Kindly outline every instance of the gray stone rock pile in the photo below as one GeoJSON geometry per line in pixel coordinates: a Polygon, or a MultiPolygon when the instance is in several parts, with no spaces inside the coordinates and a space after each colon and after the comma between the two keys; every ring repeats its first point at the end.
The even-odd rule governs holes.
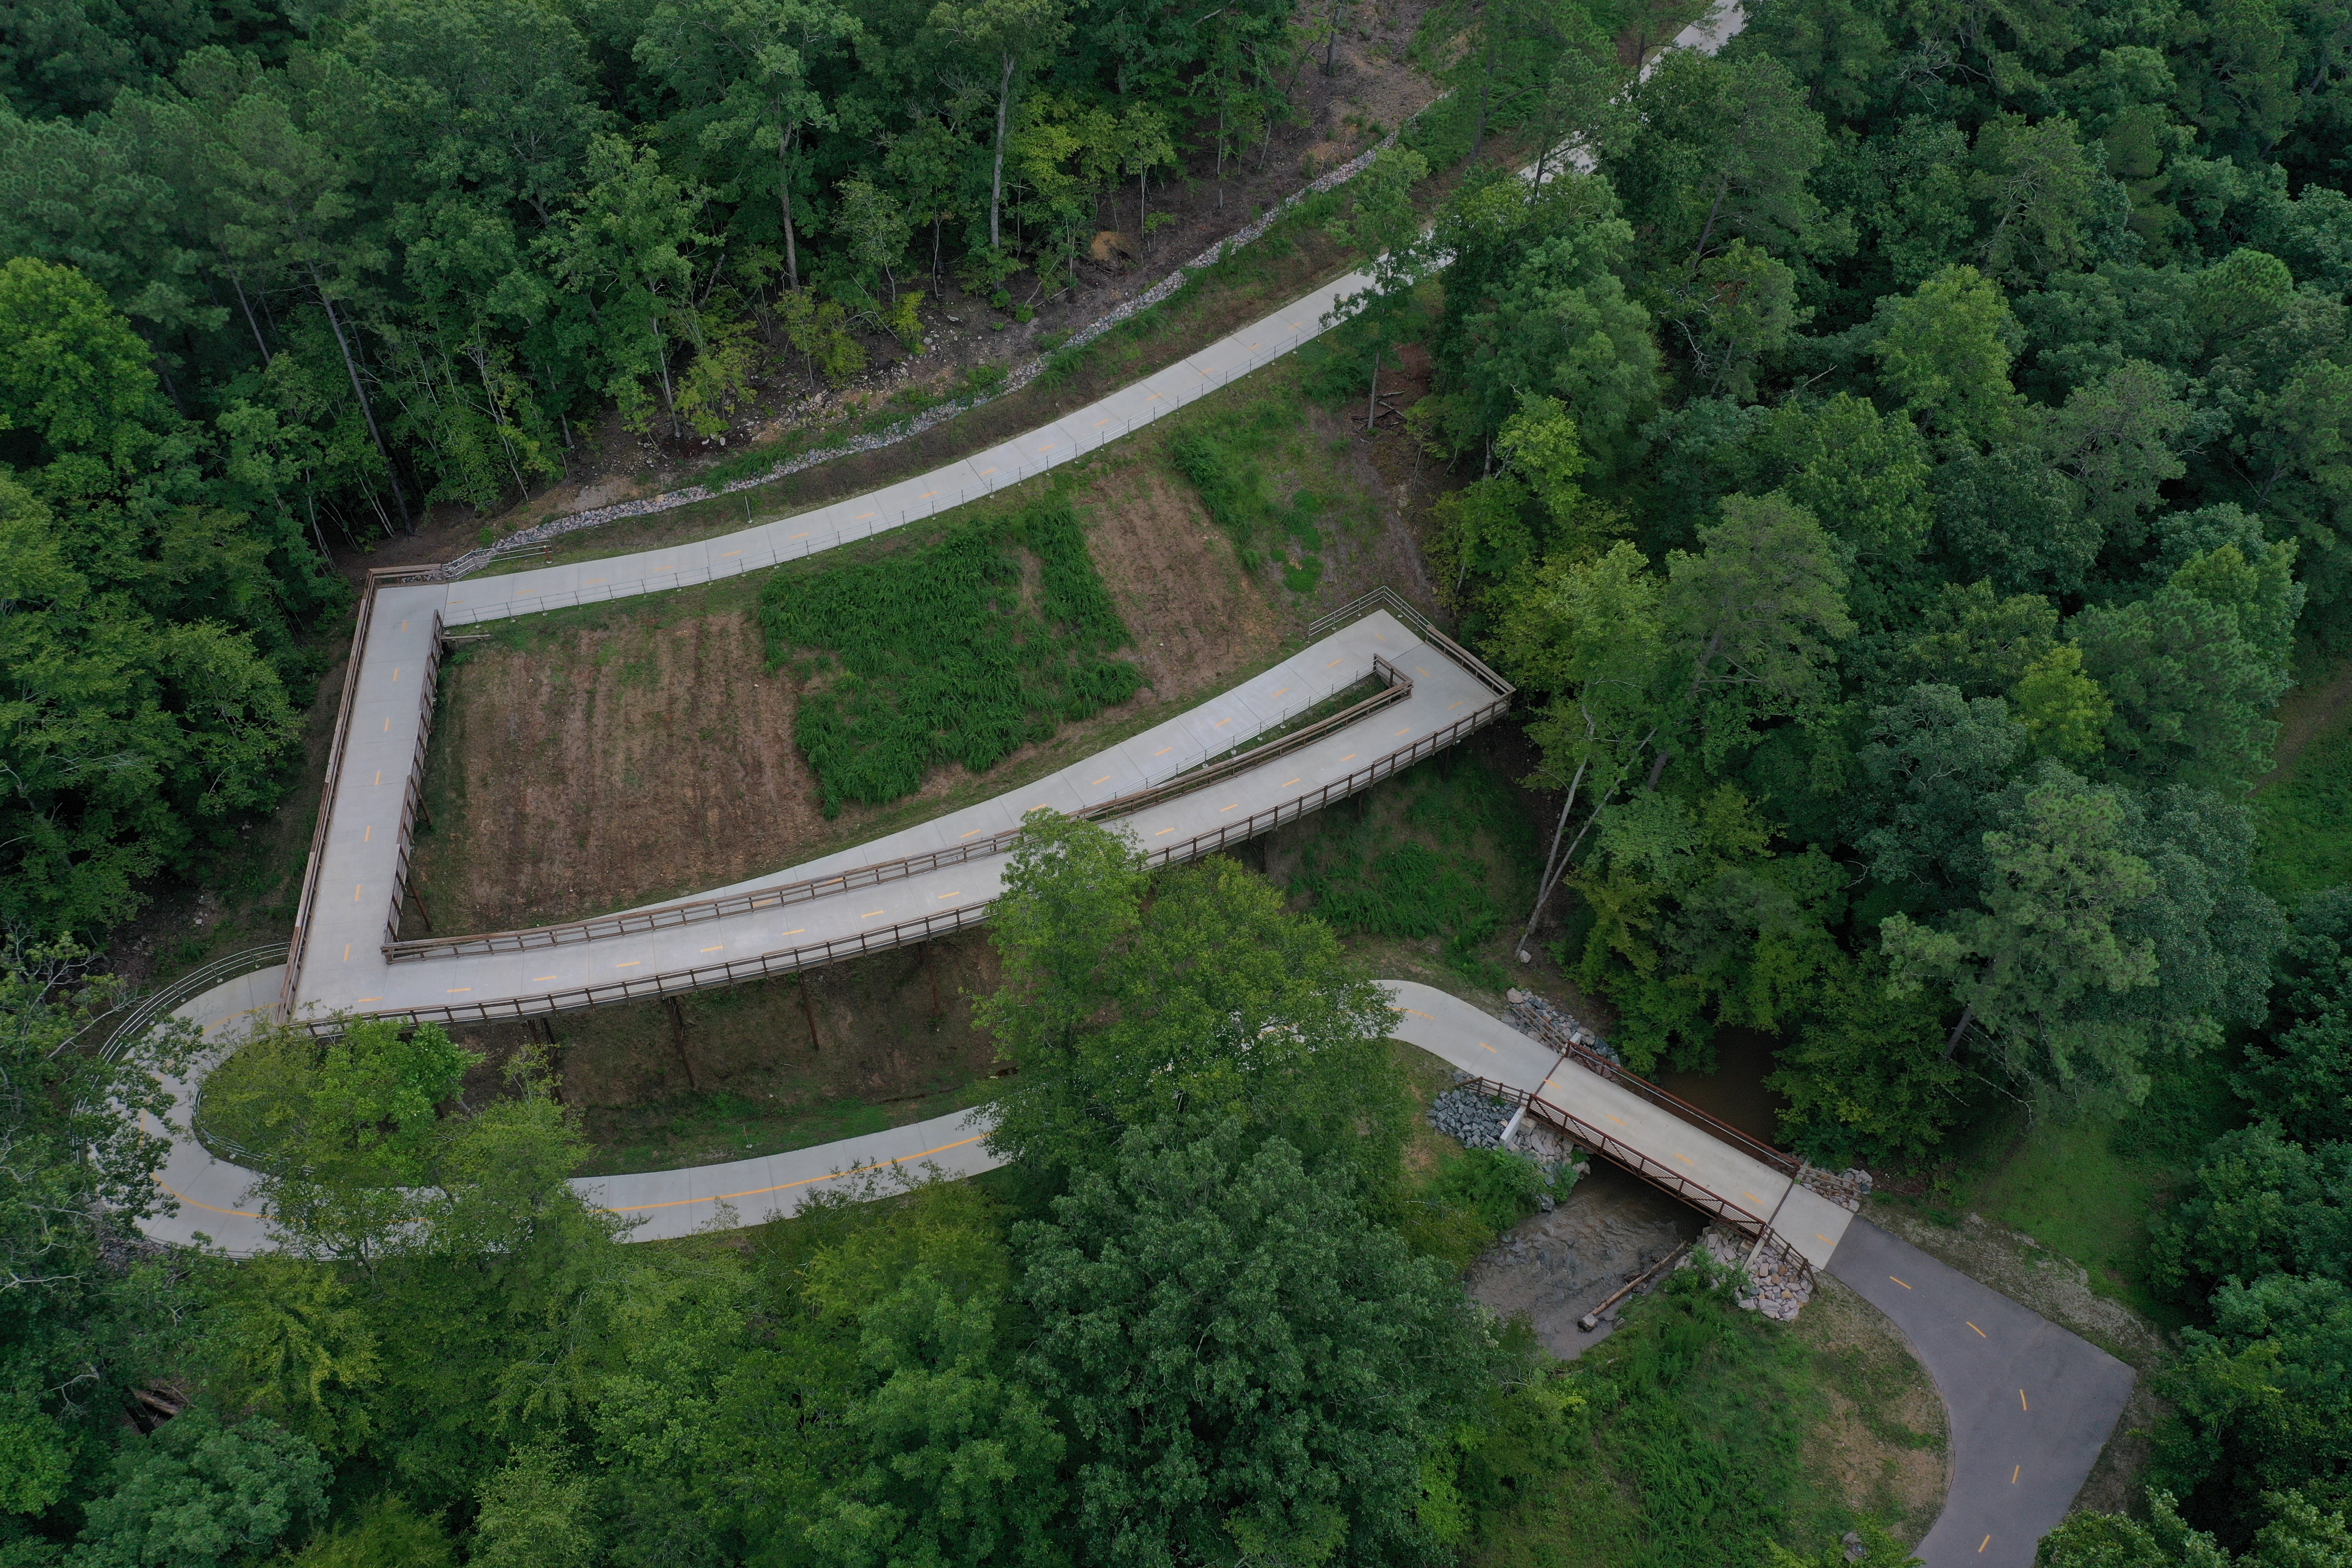
{"type": "Polygon", "coordinates": [[[1572,1015],[1538,994],[1514,988],[1506,993],[1507,1020],[1522,1033],[1565,1053],[1572,1045],[1622,1064],[1622,1059],[1599,1034],[1572,1015]]]}
{"type": "Polygon", "coordinates": [[[1433,1127],[1455,1139],[1466,1148],[1487,1149],[1502,1147],[1503,1134],[1518,1108],[1510,1101],[1491,1098],[1473,1089],[1460,1088],[1443,1092],[1433,1100],[1428,1115],[1433,1127]]]}
{"type": "Polygon", "coordinates": [[[1741,1308],[1783,1322],[1792,1321],[1810,1299],[1813,1289],[1812,1278],[1799,1256],[1785,1247],[1767,1247],[1749,1266],[1747,1260],[1752,1239],[1717,1223],[1701,1233],[1700,1245],[1718,1267],[1736,1272],[1747,1267],[1747,1286],[1736,1303],[1741,1308]]]}
{"type": "Polygon", "coordinates": [[[1806,1164],[1801,1167],[1799,1180],[1804,1186],[1851,1212],[1858,1212],[1863,1199],[1872,1191],[1873,1179],[1869,1171],[1860,1168],[1850,1168],[1841,1173],[1833,1173],[1806,1164]]]}

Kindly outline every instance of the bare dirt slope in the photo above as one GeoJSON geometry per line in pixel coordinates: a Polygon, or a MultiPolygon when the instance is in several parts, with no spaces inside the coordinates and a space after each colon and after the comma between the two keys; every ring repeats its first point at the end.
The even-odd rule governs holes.
{"type": "Polygon", "coordinates": [[[709,889],[774,870],[1052,769],[1189,704],[1272,658],[1288,629],[1264,591],[1240,573],[1232,551],[1187,489],[1144,465],[1101,469],[1077,499],[1099,569],[1116,595],[1149,684],[1134,700],[1018,752],[984,775],[946,766],[913,798],[823,816],[815,781],[792,739],[800,687],[787,671],[769,669],[750,594],[666,596],[520,638],[476,645],[451,667],[427,774],[435,826],[417,842],[424,908],[411,908],[403,934],[507,928],[566,919],[709,889]]]}

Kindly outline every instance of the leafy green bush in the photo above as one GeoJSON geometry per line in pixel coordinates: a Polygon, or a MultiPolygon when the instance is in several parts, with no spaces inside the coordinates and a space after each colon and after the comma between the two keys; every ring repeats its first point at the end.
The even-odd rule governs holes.
{"type": "Polygon", "coordinates": [[[833,816],[848,801],[879,805],[916,791],[932,768],[952,761],[984,772],[1021,745],[1050,738],[1059,723],[1081,721],[1133,695],[1142,680],[1135,665],[1108,657],[1129,637],[1087,553],[1083,531],[1068,503],[1055,500],[1013,514],[973,520],[929,547],[856,564],[781,574],[762,589],[760,612],[772,661],[814,681],[800,700],[794,736],[820,782],[824,811],[833,816]],[[1023,594],[1024,555],[1035,558],[1040,574],[1034,606],[1023,594]]]}

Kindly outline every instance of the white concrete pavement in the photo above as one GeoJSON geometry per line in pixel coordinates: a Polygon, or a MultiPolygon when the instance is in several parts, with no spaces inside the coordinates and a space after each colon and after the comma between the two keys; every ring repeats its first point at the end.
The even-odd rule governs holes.
{"type": "MultiPolygon", "coordinates": [[[[636,985],[647,995],[663,994],[655,982],[851,939],[928,916],[984,905],[996,897],[1004,858],[981,858],[793,904],[556,946],[390,962],[383,950],[397,863],[400,802],[407,775],[376,766],[364,743],[372,734],[396,737],[395,719],[412,716],[398,684],[405,668],[394,662],[356,714],[311,920],[308,956],[296,990],[296,1016],[316,1018],[341,1013],[456,1019],[520,1016],[584,1005],[590,988],[636,985]]],[[[1266,762],[1113,821],[1147,850],[1178,844],[1318,792],[1488,707],[1497,694],[1444,647],[1424,641],[1386,611],[1375,611],[1229,691],[1038,782],[869,843],[700,897],[819,879],[849,868],[924,854],[1016,827],[1026,812],[1046,805],[1072,815],[1162,782],[1373,675],[1380,657],[1412,683],[1410,696],[1266,762]]]]}
{"type": "Polygon", "coordinates": [[[1816,1268],[1825,1267],[1853,1219],[1852,1214],[1762,1161],[1624,1087],[1571,1062],[1463,1000],[1417,982],[1386,981],[1400,1015],[1393,1035],[1472,1073],[1539,1096],[1696,1184],[1764,1219],[1816,1268]]]}

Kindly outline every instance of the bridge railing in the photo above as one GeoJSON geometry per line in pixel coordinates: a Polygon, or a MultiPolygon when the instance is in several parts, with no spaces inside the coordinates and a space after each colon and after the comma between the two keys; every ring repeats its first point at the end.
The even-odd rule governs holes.
{"type": "Polygon", "coordinates": [[[1758,1238],[1810,1269],[1801,1251],[1772,1229],[1767,1219],[1655,1159],[1633,1145],[1587,1121],[1548,1099],[1481,1076],[1464,1079],[1458,1087],[1473,1087],[1488,1097],[1524,1106],[1528,1114],[1548,1124],[1574,1142],[1753,1238],[1758,1238]]]}

